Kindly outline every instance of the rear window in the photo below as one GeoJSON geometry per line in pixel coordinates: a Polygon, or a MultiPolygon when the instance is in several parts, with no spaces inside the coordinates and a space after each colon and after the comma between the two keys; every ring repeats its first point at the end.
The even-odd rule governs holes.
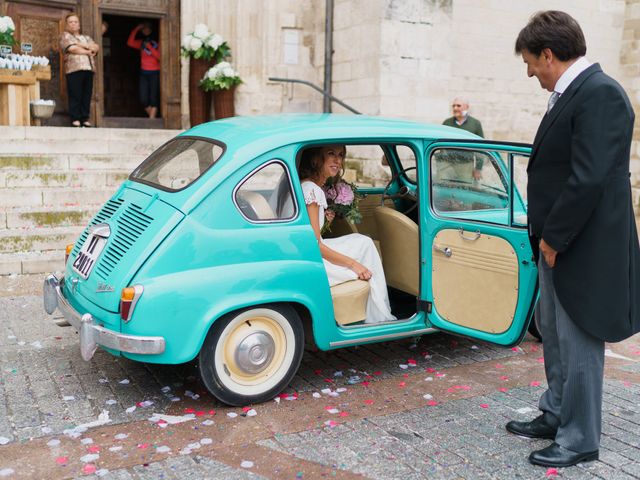
{"type": "Polygon", "coordinates": [[[186,188],[206,172],[222,155],[224,151],[223,146],[212,141],[199,138],[179,137],[168,142],[154,152],[138,167],[131,174],[130,179],[169,191],[177,191],[186,188]]]}

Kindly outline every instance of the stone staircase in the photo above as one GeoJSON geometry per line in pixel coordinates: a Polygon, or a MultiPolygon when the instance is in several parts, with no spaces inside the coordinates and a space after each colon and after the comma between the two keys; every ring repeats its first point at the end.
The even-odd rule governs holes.
{"type": "Polygon", "coordinates": [[[65,245],[74,242],[89,221],[135,167],[159,146],[180,132],[175,130],[112,129],[105,128],[81,129],[58,127],[0,127],[0,275],[55,272],[63,270],[65,245]]]}

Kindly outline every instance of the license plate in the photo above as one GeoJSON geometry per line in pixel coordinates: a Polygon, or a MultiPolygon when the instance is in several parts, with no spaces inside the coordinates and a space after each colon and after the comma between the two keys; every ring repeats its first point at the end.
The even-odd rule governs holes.
{"type": "Polygon", "coordinates": [[[102,236],[96,234],[92,234],[88,238],[75,260],[72,266],[74,271],[75,271],[84,279],[88,278],[100,254],[107,242],[107,239],[102,236]]]}

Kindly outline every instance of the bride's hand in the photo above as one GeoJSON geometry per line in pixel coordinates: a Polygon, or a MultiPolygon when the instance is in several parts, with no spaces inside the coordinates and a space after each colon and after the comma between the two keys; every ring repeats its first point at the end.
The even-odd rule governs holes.
{"type": "Polygon", "coordinates": [[[327,223],[331,223],[334,220],[335,216],[335,212],[332,210],[327,209],[325,212],[325,218],[327,222],[327,223]]]}
{"type": "Polygon", "coordinates": [[[351,270],[355,272],[360,280],[370,280],[372,276],[372,272],[368,269],[359,263],[354,260],[350,266],[349,267],[351,270]]]}

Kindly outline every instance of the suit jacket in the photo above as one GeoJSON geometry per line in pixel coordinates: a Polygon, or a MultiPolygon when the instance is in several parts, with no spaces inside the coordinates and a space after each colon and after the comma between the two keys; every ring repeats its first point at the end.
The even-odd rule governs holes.
{"type": "Polygon", "coordinates": [[[605,74],[597,63],[580,74],[560,97],[551,111],[543,117],[535,138],[528,168],[528,209],[530,233],[535,252],[541,237],[559,253],[553,273],[554,286],[560,302],[573,321],[595,337],[608,341],[619,341],[640,331],[640,253],[632,203],[629,167],[631,142],[635,115],[625,92],[617,82],[605,74]]]}

